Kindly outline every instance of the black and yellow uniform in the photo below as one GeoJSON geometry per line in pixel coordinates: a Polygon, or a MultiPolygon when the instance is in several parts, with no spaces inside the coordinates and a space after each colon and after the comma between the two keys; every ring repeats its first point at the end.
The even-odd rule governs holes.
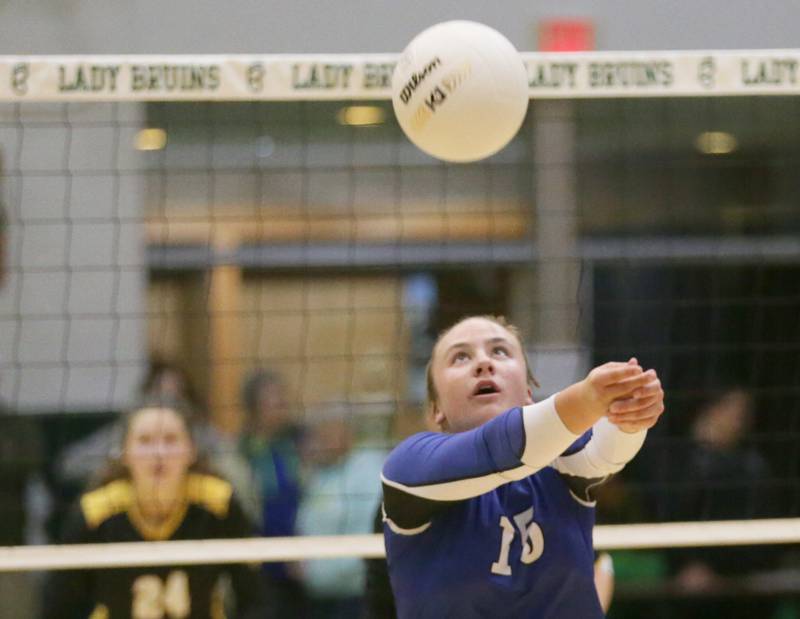
{"type": "MultiPolygon", "coordinates": [[[[262,612],[261,583],[257,569],[252,565],[217,565],[165,566],[59,571],[52,573],[45,588],[45,619],[65,619],[80,616],[96,619],[215,619],[225,617],[219,594],[219,579],[224,574],[228,574],[236,596],[237,617],[256,617],[262,612]]],[[[253,530],[232,494],[232,487],[227,481],[208,475],[190,474],[187,480],[186,497],[180,509],[158,528],[148,526],[138,510],[130,480],[117,480],[82,496],[78,507],[68,520],[62,543],[96,543],[249,537],[253,530]]]]}

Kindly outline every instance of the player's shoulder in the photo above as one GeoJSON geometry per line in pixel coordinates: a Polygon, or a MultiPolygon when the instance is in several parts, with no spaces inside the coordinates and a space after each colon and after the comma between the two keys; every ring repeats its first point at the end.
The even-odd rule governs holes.
{"type": "Polygon", "coordinates": [[[233,493],[233,487],[230,482],[214,475],[195,473],[191,473],[187,480],[187,498],[189,502],[211,513],[218,518],[222,519],[228,515],[231,505],[233,493]]]}
{"type": "Polygon", "coordinates": [[[134,500],[133,489],[129,480],[125,479],[118,479],[110,482],[96,489],[86,493],[80,498],[80,508],[87,526],[91,529],[97,528],[104,522],[121,513],[127,512],[134,500]]]}
{"type": "Polygon", "coordinates": [[[425,431],[409,436],[396,445],[384,459],[381,473],[384,482],[395,478],[404,479],[410,471],[416,468],[422,458],[421,454],[426,452],[426,444],[435,440],[436,433],[425,431]]]}
{"type": "Polygon", "coordinates": [[[448,436],[440,432],[422,431],[409,436],[404,439],[400,442],[391,450],[386,458],[387,462],[395,461],[411,453],[416,455],[434,447],[442,438],[448,436]]]}

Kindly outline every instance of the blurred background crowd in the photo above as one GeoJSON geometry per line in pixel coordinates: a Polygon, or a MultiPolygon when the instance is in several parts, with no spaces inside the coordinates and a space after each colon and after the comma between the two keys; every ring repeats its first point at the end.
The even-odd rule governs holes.
{"type": "MultiPolygon", "coordinates": [[[[329,535],[373,532],[380,501],[380,472],[387,445],[365,435],[352,408],[343,403],[331,403],[302,418],[290,409],[279,370],[263,367],[250,372],[240,391],[246,419],[239,435],[226,435],[215,429],[186,372],[166,359],[153,360],[138,397],[140,402],[158,402],[190,411],[196,441],[211,471],[231,481],[237,498],[258,536],[329,535]]],[[[712,394],[685,418],[691,420],[684,435],[648,447],[628,470],[608,483],[600,492],[597,517],[600,523],[758,518],[782,515],[782,498],[773,487],[769,461],[751,438],[755,411],[753,395],[741,387],[731,387],[712,394]],[[659,494],[641,490],[653,475],[670,478],[659,494]],[[672,451],[674,466],[659,472],[660,448],[672,451]]],[[[614,552],[618,596],[610,617],[641,617],[643,612],[656,617],[797,617],[791,594],[779,596],[781,574],[798,566],[796,547],[725,548],[614,552]]],[[[68,433],[56,419],[42,420],[4,413],[0,420],[0,476],[4,519],[3,546],[58,541],[68,509],[86,489],[96,486],[97,476],[107,458],[113,458],[124,420],[98,415],[70,421],[68,433]]],[[[264,564],[261,571],[270,617],[373,617],[364,598],[367,563],[359,558],[264,564]]],[[[42,582],[27,575],[3,574],[3,600],[19,600],[20,586],[32,593],[42,582]]],[[[28,596],[30,617],[35,616],[36,595],[28,596]]],[[[24,617],[25,609],[17,606],[15,617],[24,617]]]]}

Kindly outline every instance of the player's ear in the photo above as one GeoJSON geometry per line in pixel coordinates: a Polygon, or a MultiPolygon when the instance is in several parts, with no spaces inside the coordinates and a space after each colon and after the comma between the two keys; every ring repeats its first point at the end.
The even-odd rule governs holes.
{"type": "Polygon", "coordinates": [[[441,430],[446,427],[446,418],[442,410],[438,407],[436,403],[432,403],[430,407],[430,417],[435,425],[441,430]]]}
{"type": "Polygon", "coordinates": [[[526,391],[526,399],[524,405],[529,405],[534,403],[533,397],[532,390],[529,386],[526,391]]]}

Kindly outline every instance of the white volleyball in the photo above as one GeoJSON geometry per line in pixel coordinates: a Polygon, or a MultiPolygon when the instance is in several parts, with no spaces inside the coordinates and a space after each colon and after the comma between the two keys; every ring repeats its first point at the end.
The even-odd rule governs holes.
{"type": "Polygon", "coordinates": [[[392,95],[393,107],[400,126],[411,141],[428,154],[451,162],[468,162],[488,157],[503,148],[517,133],[525,117],[529,100],[526,69],[519,53],[502,34],[483,24],[467,21],[449,21],[432,26],[415,37],[401,54],[392,79],[392,95]]]}

